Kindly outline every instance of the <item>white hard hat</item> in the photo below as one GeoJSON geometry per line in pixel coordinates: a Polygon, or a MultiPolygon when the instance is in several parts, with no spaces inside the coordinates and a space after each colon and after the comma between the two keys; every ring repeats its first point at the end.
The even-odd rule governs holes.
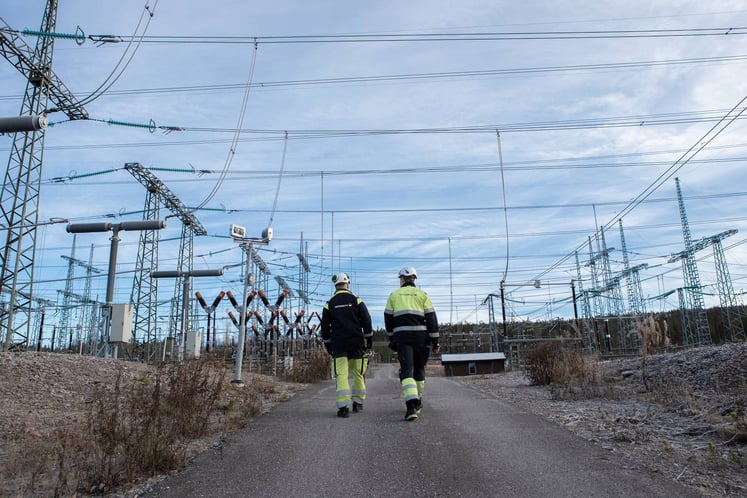
{"type": "Polygon", "coordinates": [[[342,272],[332,276],[332,282],[336,285],[348,283],[350,283],[350,279],[348,275],[346,273],[342,272]]]}
{"type": "Polygon", "coordinates": [[[406,266],[400,270],[398,276],[400,277],[413,278],[417,278],[417,273],[415,268],[411,266],[406,266]]]}

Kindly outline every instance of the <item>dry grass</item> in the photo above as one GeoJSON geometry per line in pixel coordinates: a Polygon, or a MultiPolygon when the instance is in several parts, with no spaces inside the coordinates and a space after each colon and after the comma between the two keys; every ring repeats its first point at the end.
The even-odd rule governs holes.
{"type": "Polygon", "coordinates": [[[252,376],[244,388],[235,388],[227,381],[229,375],[224,363],[206,358],[181,364],[162,364],[134,378],[124,379],[120,368],[113,383],[95,383],[87,398],[86,409],[68,418],[50,421],[55,427],[45,430],[20,431],[18,445],[20,452],[5,461],[0,460],[0,496],[72,496],[78,494],[103,494],[150,477],[167,473],[182,466],[188,456],[196,452],[200,441],[218,438],[243,426],[262,411],[264,400],[283,398],[279,381],[263,376],[252,376]]]}
{"type": "Polygon", "coordinates": [[[524,353],[524,367],[532,385],[549,385],[554,399],[579,399],[600,396],[604,390],[602,375],[597,359],[586,354],[573,344],[569,345],[562,341],[552,341],[554,342],[539,343],[527,349],[524,353]]]}
{"type": "Polygon", "coordinates": [[[280,374],[280,378],[286,382],[309,383],[314,383],[325,379],[329,379],[331,374],[331,361],[330,356],[324,351],[319,349],[308,352],[309,357],[302,361],[296,361],[291,368],[283,370],[280,374]]]}

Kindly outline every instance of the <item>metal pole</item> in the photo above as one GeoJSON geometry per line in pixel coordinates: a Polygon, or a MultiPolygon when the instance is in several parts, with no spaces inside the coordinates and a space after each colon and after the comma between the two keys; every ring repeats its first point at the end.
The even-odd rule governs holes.
{"type": "Polygon", "coordinates": [[[243,354],[246,332],[247,306],[248,290],[250,278],[251,265],[252,243],[242,243],[242,247],[245,252],[245,270],[243,290],[243,297],[240,308],[239,331],[238,345],[237,350],[235,368],[235,377],[230,383],[243,385],[243,381],[241,377],[242,373],[243,354]]]}
{"type": "Polygon", "coordinates": [[[211,346],[210,342],[211,338],[211,314],[209,311],[207,314],[206,341],[206,352],[210,353],[211,346]]]}
{"type": "Polygon", "coordinates": [[[186,340],[188,329],[188,320],[189,312],[188,308],[189,302],[189,281],[190,277],[189,272],[182,273],[182,278],[184,279],[183,288],[182,318],[181,343],[181,347],[179,348],[180,356],[180,361],[185,358],[186,348],[186,340]]]}
{"type": "Polygon", "coordinates": [[[507,331],[506,316],[505,309],[504,286],[505,281],[501,281],[500,284],[501,301],[502,315],[502,325],[504,338],[508,340],[507,331]]]}
{"type": "Polygon", "coordinates": [[[43,330],[45,318],[46,311],[45,308],[42,308],[41,319],[38,338],[36,351],[39,352],[41,351],[43,330]]]}
{"type": "Polygon", "coordinates": [[[572,299],[574,314],[574,321],[577,328],[579,327],[578,313],[577,306],[576,294],[575,289],[575,285],[573,280],[572,279],[570,283],[572,295],[572,299]]]}
{"type": "Polygon", "coordinates": [[[119,225],[111,225],[112,235],[110,249],[109,264],[107,282],[107,287],[104,307],[102,309],[102,314],[104,317],[104,325],[105,329],[104,334],[108,347],[110,338],[114,288],[115,287],[116,265],[118,250],[118,244],[120,240],[118,235],[119,229],[119,225]]]}

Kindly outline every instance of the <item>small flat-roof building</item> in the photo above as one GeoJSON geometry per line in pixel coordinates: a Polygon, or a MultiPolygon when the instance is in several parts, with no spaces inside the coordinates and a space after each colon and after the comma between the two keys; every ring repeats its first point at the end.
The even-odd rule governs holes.
{"type": "Polygon", "coordinates": [[[441,360],[446,376],[462,376],[499,373],[505,371],[505,361],[506,357],[503,352],[488,352],[485,353],[445,354],[441,355],[441,360]]]}

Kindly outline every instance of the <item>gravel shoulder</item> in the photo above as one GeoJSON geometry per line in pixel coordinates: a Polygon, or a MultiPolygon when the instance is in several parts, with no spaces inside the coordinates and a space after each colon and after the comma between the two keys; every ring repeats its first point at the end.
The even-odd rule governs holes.
{"type": "MultiPolygon", "coordinates": [[[[498,374],[453,378],[473,388],[518,405],[568,429],[580,437],[600,446],[628,467],[658,473],[698,490],[704,496],[747,496],[747,343],[696,348],[648,357],[643,370],[642,358],[609,360],[598,364],[603,383],[593,386],[532,386],[523,372],[515,371],[498,374]],[[644,370],[648,386],[644,382],[644,370]]],[[[154,368],[148,365],[74,355],[43,353],[0,353],[0,414],[4,422],[0,427],[0,474],[21,477],[28,474],[44,480],[44,474],[31,468],[44,453],[43,441],[54,444],[54,434],[84,420],[94,391],[102,386],[112,386],[119,375],[123,385],[136,382],[154,368]],[[31,440],[37,447],[37,453],[28,452],[31,440]]],[[[252,395],[264,413],[306,388],[304,384],[283,383],[266,376],[247,374],[245,395],[252,395]]],[[[224,433],[217,431],[209,437],[192,444],[187,456],[192,456],[220,441],[224,433]]],[[[24,496],[13,491],[13,479],[0,479],[0,496],[24,496]]],[[[124,490],[119,496],[138,496],[124,490]]],[[[237,392],[229,390],[225,394],[235,396],[237,392]]]]}
{"type": "Polygon", "coordinates": [[[522,371],[459,378],[462,383],[525,408],[571,430],[577,435],[598,445],[620,458],[621,463],[658,473],[697,489],[705,496],[747,496],[747,422],[745,411],[747,404],[747,343],[696,348],[647,357],[645,361],[648,389],[644,385],[642,358],[609,360],[598,363],[604,382],[598,386],[533,386],[522,371]]]}

